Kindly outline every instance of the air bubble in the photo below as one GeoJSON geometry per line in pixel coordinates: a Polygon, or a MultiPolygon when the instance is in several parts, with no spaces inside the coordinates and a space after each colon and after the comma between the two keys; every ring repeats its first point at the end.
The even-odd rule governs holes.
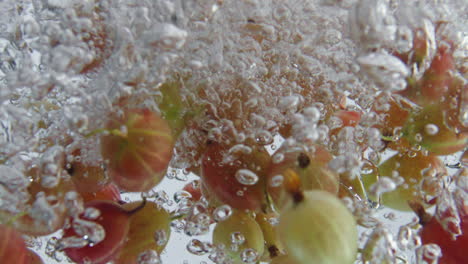
{"type": "Polygon", "coordinates": [[[83,213],[83,217],[90,220],[94,220],[98,218],[101,214],[99,210],[95,208],[91,207],[89,207],[85,209],[83,213]]]}
{"type": "Polygon", "coordinates": [[[85,239],[81,237],[71,236],[72,237],[68,237],[60,239],[57,244],[56,248],[59,250],[67,249],[68,248],[81,248],[86,246],[89,244],[88,240],[85,239]]]}
{"type": "Polygon", "coordinates": [[[187,245],[186,247],[189,252],[195,255],[200,256],[207,254],[210,251],[211,247],[206,245],[208,244],[196,239],[192,239],[187,245]]]}
{"type": "Polygon", "coordinates": [[[252,153],[252,148],[248,146],[242,144],[239,144],[235,145],[229,149],[229,154],[247,154],[245,155],[252,153]]]}
{"type": "Polygon", "coordinates": [[[57,261],[57,262],[61,262],[62,260],[62,258],[57,254],[59,249],[63,247],[64,246],[60,244],[60,240],[56,237],[51,237],[51,238],[47,240],[47,243],[44,251],[47,256],[57,261]]]}
{"type": "Polygon", "coordinates": [[[439,127],[437,125],[433,124],[427,124],[424,129],[427,134],[431,136],[436,135],[439,131],[439,127]]]}
{"type": "Polygon", "coordinates": [[[397,186],[393,179],[383,176],[384,177],[380,177],[378,181],[372,185],[370,186],[369,190],[371,194],[378,197],[379,196],[384,193],[390,192],[396,189],[397,186]]]}
{"type": "Polygon", "coordinates": [[[385,90],[396,91],[402,90],[406,88],[406,78],[410,73],[406,65],[398,58],[392,55],[383,53],[368,53],[370,54],[363,55],[357,58],[357,60],[363,71],[379,85],[385,90]]]}
{"type": "Polygon", "coordinates": [[[239,183],[244,184],[242,185],[247,185],[249,186],[254,185],[258,182],[259,178],[255,173],[250,170],[246,169],[241,169],[236,172],[235,176],[239,183]]]}
{"type": "Polygon", "coordinates": [[[180,49],[185,43],[188,33],[184,30],[183,30],[172,24],[164,23],[165,24],[153,25],[149,31],[145,32],[144,39],[148,45],[165,49],[180,49]]]}
{"type": "Polygon", "coordinates": [[[0,183],[8,189],[13,192],[18,192],[27,188],[29,184],[29,182],[27,178],[19,171],[13,168],[4,165],[0,165],[0,183]]]}
{"type": "Polygon", "coordinates": [[[161,230],[163,229],[155,231],[155,232],[153,237],[155,241],[158,246],[164,246],[168,241],[169,237],[165,230],[161,230]]]}
{"type": "Polygon", "coordinates": [[[272,177],[270,182],[270,186],[273,187],[278,187],[282,185],[284,181],[284,179],[283,175],[276,175],[272,177]]]}
{"type": "Polygon", "coordinates": [[[178,203],[182,202],[183,201],[189,200],[193,197],[192,196],[189,192],[185,191],[178,191],[174,193],[174,197],[173,197],[175,202],[178,203]]]}
{"type": "Polygon", "coordinates": [[[232,214],[232,208],[228,205],[224,205],[217,207],[213,212],[213,217],[215,221],[219,222],[227,220],[232,214]]]}
{"type": "Polygon", "coordinates": [[[296,95],[291,95],[293,96],[288,96],[282,97],[279,101],[278,109],[283,112],[287,113],[288,112],[294,113],[297,112],[298,107],[300,103],[300,97],[296,95]]]}
{"type": "Polygon", "coordinates": [[[106,235],[105,229],[100,225],[95,222],[83,220],[78,218],[76,218],[72,223],[73,230],[77,233],[76,234],[82,237],[86,237],[89,242],[95,244],[99,243],[99,242],[103,241],[106,235]]]}
{"type": "Polygon", "coordinates": [[[260,130],[262,131],[257,132],[255,136],[256,142],[261,145],[268,145],[273,143],[274,139],[270,132],[265,130],[260,130]]]}
{"type": "Polygon", "coordinates": [[[401,26],[397,28],[396,36],[396,40],[395,42],[396,48],[400,53],[404,53],[410,51],[413,47],[413,35],[411,29],[405,26],[401,26]]]}
{"type": "Polygon", "coordinates": [[[272,161],[274,164],[278,164],[282,162],[284,160],[285,156],[283,153],[275,153],[272,157],[272,161]]]}
{"type": "Polygon", "coordinates": [[[162,264],[162,262],[158,253],[154,250],[148,250],[139,254],[138,258],[137,259],[137,264],[162,264]]]}
{"type": "Polygon", "coordinates": [[[417,264],[436,264],[438,263],[438,259],[442,256],[442,252],[440,248],[437,244],[426,244],[416,250],[417,260],[417,264]]]}
{"type": "Polygon", "coordinates": [[[414,140],[417,142],[421,142],[423,140],[423,136],[419,133],[416,133],[414,136],[414,140]]]}
{"type": "Polygon", "coordinates": [[[249,249],[244,249],[241,253],[241,259],[244,263],[251,264],[256,263],[258,260],[259,256],[257,251],[253,249],[247,248],[249,249]]]}
{"type": "Polygon", "coordinates": [[[240,232],[232,232],[230,238],[231,236],[231,243],[237,245],[242,245],[245,241],[245,236],[240,232]]]}

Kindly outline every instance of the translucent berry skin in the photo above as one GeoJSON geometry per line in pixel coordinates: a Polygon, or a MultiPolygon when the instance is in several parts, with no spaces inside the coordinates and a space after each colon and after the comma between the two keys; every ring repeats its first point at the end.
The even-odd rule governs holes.
{"type": "MultiPolygon", "coordinates": [[[[157,204],[153,202],[146,202],[145,206],[130,216],[130,229],[125,243],[118,257],[115,261],[116,264],[137,264],[138,256],[145,251],[152,250],[161,253],[165,247],[169,239],[171,231],[170,228],[170,216],[168,212],[157,204]],[[166,236],[165,240],[156,241],[155,236],[166,236]]],[[[139,206],[142,202],[133,202],[122,205],[127,210],[131,210],[139,206]]]]}
{"type": "Polygon", "coordinates": [[[442,251],[442,256],[439,260],[438,264],[455,264],[468,263],[468,256],[467,252],[468,246],[468,215],[464,215],[461,220],[461,229],[463,233],[453,240],[450,234],[445,231],[437,219],[434,217],[426,224],[424,226],[421,232],[421,237],[423,244],[427,244],[432,243],[439,245],[442,251]]]}
{"type": "Polygon", "coordinates": [[[391,149],[396,150],[406,150],[410,148],[410,144],[406,138],[400,136],[398,131],[402,129],[410,115],[411,110],[411,106],[407,100],[396,97],[390,97],[386,98],[382,95],[376,97],[376,104],[374,105],[372,110],[378,115],[380,122],[374,125],[374,127],[378,128],[384,137],[399,139],[394,141],[384,140],[385,146],[391,149]],[[382,105],[388,106],[382,109],[382,105]]]}
{"type": "Polygon", "coordinates": [[[188,183],[183,187],[183,191],[185,191],[191,194],[192,197],[191,197],[193,201],[198,201],[201,199],[202,195],[201,182],[197,180],[198,181],[193,181],[188,183]]]}
{"type": "Polygon", "coordinates": [[[275,259],[280,255],[284,253],[284,247],[281,242],[278,230],[278,226],[276,222],[279,217],[279,215],[275,213],[268,213],[270,214],[262,213],[257,213],[255,219],[262,230],[264,239],[265,248],[262,259],[263,260],[275,259]],[[272,221],[274,218],[274,222],[272,221]]]}
{"type": "Polygon", "coordinates": [[[344,127],[354,127],[359,124],[359,123],[361,119],[361,113],[357,111],[339,110],[335,112],[334,112],[332,116],[333,118],[337,118],[342,121],[341,122],[341,126],[337,128],[334,128],[330,130],[330,138],[336,137],[339,133],[344,127]]]}
{"type": "Polygon", "coordinates": [[[213,232],[213,243],[216,245],[224,245],[226,253],[230,256],[235,264],[244,264],[240,256],[243,250],[248,249],[254,249],[260,258],[262,256],[264,249],[264,237],[261,228],[254,218],[247,213],[242,211],[234,211],[232,215],[227,219],[218,223],[213,232]],[[232,246],[236,247],[236,245],[232,243],[232,235],[237,232],[246,240],[233,250],[232,246]]]}
{"type": "MultiPolygon", "coordinates": [[[[71,177],[75,185],[77,191],[81,193],[86,192],[96,192],[103,188],[104,186],[108,184],[110,180],[105,171],[102,164],[97,164],[89,165],[84,163],[80,161],[74,160],[67,167],[67,171],[71,177]]],[[[73,151],[73,156],[78,156],[82,155],[80,149],[73,151]]]]}
{"type": "Polygon", "coordinates": [[[440,173],[446,173],[445,166],[437,156],[431,154],[426,156],[419,152],[413,156],[406,153],[398,153],[387,160],[379,166],[379,174],[383,177],[391,177],[396,174],[404,178],[405,183],[392,191],[384,193],[381,197],[384,205],[397,210],[404,211],[410,211],[411,209],[407,201],[415,201],[422,202],[418,192],[419,184],[425,176],[423,174],[425,170],[433,171],[425,177],[435,177],[435,174],[440,173]]]}
{"type": "Polygon", "coordinates": [[[358,248],[358,235],[356,222],[353,216],[342,202],[335,196],[326,191],[318,190],[312,190],[304,193],[303,199],[292,204],[281,214],[279,228],[282,240],[291,259],[298,264],[320,263],[327,264],[351,264],[355,262],[358,248]]]}
{"type": "Polygon", "coordinates": [[[204,186],[220,201],[229,205],[234,208],[239,209],[260,210],[266,203],[265,193],[267,172],[271,158],[267,152],[259,148],[253,147],[251,154],[239,154],[233,161],[225,162],[223,160],[225,155],[229,151],[229,147],[213,142],[208,147],[202,159],[202,178],[204,186]],[[241,169],[247,169],[255,173],[258,177],[258,182],[252,185],[245,185],[238,181],[235,174],[241,169]]]}
{"type": "Polygon", "coordinates": [[[404,135],[411,143],[419,145],[425,149],[437,155],[449,155],[462,150],[468,146],[468,132],[465,130],[458,133],[447,125],[449,116],[448,111],[442,105],[436,104],[425,106],[420,112],[419,112],[412,115],[403,129],[404,135]],[[438,130],[433,133],[429,133],[427,128],[431,126],[436,127],[438,130]]]}
{"type": "Polygon", "coordinates": [[[112,117],[106,127],[110,131],[114,131],[101,137],[101,152],[104,159],[108,161],[108,172],[113,181],[122,189],[129,191],[147,191],[159,183],[164,176],[173,153],[174,141],[170,128],[166,121],[155,113],[147,109],[128,109],[120,116],[116,116],[112,117]],[[122,132],[122,128],[127,131],[122,132]]]}
{"type": "Polygon", "coordinates": [[[291,198],[291,193],[297,192],[299,189],[303,191],[317,189],[324,190],[336,195],[339,189],[339,175],[328,169],[328,164],[333,157],[324,147],[317,145],[309,153],[301,151],[288,152],[281,148],[276,152],[279,154],[283,152],[284,157],[282,162],[276,163],[272,163],[270,167],[269,176],[268,191],[276,205],[281,209],[291,198]],[[273,181],[278,176],[283,176],[282,184],[276,186],[273,181]]]}
{"type": "Polygon", "coordinates": [[[297,262],[296,262],[287,255],[284,255],[280,256],[273,258],[270,264],[297,264],[297,262]]]}
{"type": "Polygon", "coordinates": [[[95,200],[106,200],[118,202],[122,200],[121,197],[120,192],[117,186],[113,183],[109,183],[109,184],[105,186],[99,190],[95,192],[84,192],[80,193],[85,203],[88,202],[95,200]]]}
{"type": "Polygon", "coordinates": [[[81,41],[86,44],[88,50],[94,53],[94,58],[88,63],[83,66],[80,71],[81,74],[85,74],[97,70],[112,53],[113,46],[112,42],[113,32],[109,31],[109,27],[106,23],[105,18],[105,12],[108,12],[98,0],[91,12],[84,12],[80,9],[76,10],[78,17],[90,17],[91,27],[82,29],[82,32],[73,32],[77,35],[81,35],[81,41]]]}
{"type": "Polygon", "coordinates": [[[68,192],[74,191],[75,187],[72,181],[68,175],[62,175],[59,184],[52,188],[46,188],[41,185],[41,174],[36,167],[34,167],[26,173],[32,180],[28,188],[30,198],[28,202],[28,205],[32,206],[36,200],[39,193],[43,193],[45,197],[52,197],[56,199],[56,202],[50,204],[54,214],[47,222],[41,221],[34,218],[30,212],[18,218],[13,224],[15,228],[24,234],[32,236],[43,236],[51,234],[59,230],[64,226],[67,215],[66,213],[67,209],[65,203],[65,197],[68,192]]]}
{"type": "Polygon", "coordinates": [[[29,252],[22,237],[20,233],[13,228],[6,225],[0,224],[0,263],[9,263],[26,264],[30,264],[29,252]]]}
{"type": "MultiPolygon", "coordinates": [[[[81,248],[68,248],[64,249],[65,254],[73,261],[80,264],[104,264],[116,258],[121,249],[124,244],[129,231],[129,224],[130,214],[117,203],[109,201],[91,201],[84,206],[87,208],[91,207],[100,210],[100,216],[95,220],[90,220],[102,226],[105,231],[105,236],[104,240],[92,246],[89,245],[81,248]]],[[[64,237],[78,236],[72,227],[64,230],[64,237]]]]}

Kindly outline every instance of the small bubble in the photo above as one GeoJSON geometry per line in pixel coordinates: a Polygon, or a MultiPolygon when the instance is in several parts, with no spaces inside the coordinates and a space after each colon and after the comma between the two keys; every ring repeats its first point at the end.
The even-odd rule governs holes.
{"type": "Polygon", "coordinates": [[[153,237],[155,241],[158,246],[162,246],[166,244],[169,238],[166,232],[166,231],[161,229],[161,230],[156,230],[153,237]]]}
{"type": "Polygon", "coordinates": [[[372,185],[371,185],[369,189],[370,193],[371,193],[376,196],[380,196],[381,194],[395,190],[397,186],[395,183],[391,178],[387,177],[383,176],[385,177],[380,177],[378,181],[372,185]]]}
{"type": "Polygon", "coordinates": [[[224,221],[229,218],[232,214],[232,210],[230,206],[228,205],[223,205],[216,208],[213,213],[213,217],[215,221],[219,222],[224,221]]]}
{"type": "Polygon", "coordinates": [[[416,133],[414,136],[414,140],[417,142],[421,142],[423,140],[423,136],[419,133],[416,133]]]}
{"type": "Polygon", "coordinates": [[[244,263],[251,264],[256,263],[258,260],[259,256],[257,251],[253,249],[249,248],[244,250],[241,252],[241,259],[244,263]]]}
{"type": "Polygon", "coordinates": [[[187,181],[188,179],[188,174],[182,172],[182,171],[179,171],[175,172],[175,179],[179,180],[180,181],[187,181]]]}
{"type": "Polygon", "coordinates": [[[189,192],[185,191],[179,191],[175,192],[173,197],[175,202],[178,203],[180,203],[182,201],[188,200],[192,198],[192,196],[189,192]]]}
{"type": "Polygon", "coordinates": [[[86,246],[91,243],[85,238],[81,237],[72,236],[70,237],[66,237],[59,240],[56,246],[56,249],[61,250],[69,248],[81,248],[86,246]]]}
{"type": "Polygon", "coordinates": [[[392,212],[384,214],[384,217],[387,219],[392,220],[392,221],[396,219],[396,215],[392,212]]]}
{"type": "Polygon", "coordinates": [[[187,245],[186,247],[189,252],[195,255],[200,256],[207,254],[210,251],[211,247],[206,245],[208,244],[196,239],[192,239],[187,245]]]}
{"type": "Polygon", "coordinates": [[[442,252],[440,248],[437,244],[426,244],[416,250],[417,259],[417,263],[434,264],[438,263],[438,259],[442,256],[442,252]]]}
{"type": "Polygon", "coordinates": [[[261,145],[265,145],[272,144],[274,140],[274,139],[270,132],[266,131],[267,130],[264,130],[257,132],[255,136],[256,142],[261,145]]]}
{"type": "Polygon", "coordinates": [[[61,262],[62,260],[57,253],[58,253],[58,249],[60,248],[59,241],[60,240],[56,237],[51,237],[47,242],[45,249],[45,254],[51,258],[57,261],[57,262],[61,262]]]}
{"type": "Polygon", "coordinates": [[[139,264],[162,264],[162,262],[158,253],[154,250],[147,250],[138,255],[137,262],[139,264]]]}
{"type": "Polygon", "coordinates": [[[273,187],[278,187],[282,185],[284,180],[284,179],[283,175],[276,175],[272,177],[270,182],[270,186],[273,187]]]}
{"type": "Polygon", "coordinates": [[[439,131],[439,129],[437,125],[433,124],[427,124],[424,129],[427,134],[432,136],[437,134],[439,131]]]}
{"type": "Polygon", "coordinates": [[[241,245],[245,242],[245,238],[243,234],[240,232],[235,232],[231,233],[231,243],[232,243],[236,245],[241,245]]]}
{"type": "Polygon", "coordinates": [[[239,183],[250,186],[253,185],[254,185],[258,182],[259,178],[255,173],[250,170],[246,169],[241,169],[236,172],[235,176],[239,183]]]}
{"type": "Polygon", "coordinates": [[[275,153],[272,157],[272,162],[275,164],[281,163],[284,159],[285,157],[283,153],[275,153]]]}
{"type": "Polygon", "coordinates": [[[100,211],[98,209],[91,207],[89,207],[85,209],[83,215],[84,218],[92,220],[97,219],[100,215],[100,211]]]}

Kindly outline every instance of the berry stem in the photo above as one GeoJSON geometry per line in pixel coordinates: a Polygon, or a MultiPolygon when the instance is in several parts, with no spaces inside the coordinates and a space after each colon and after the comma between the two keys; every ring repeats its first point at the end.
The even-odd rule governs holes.
{"type": "Polygon", "coordinates": [[[144,196],[143,199],[140,205],[139,205],[135,208],[128,211],[127,210],[127,214],[132,215],[136,213],[142,209],[143,208],[144,208],[147,202],[147,200],[144,196]]]}

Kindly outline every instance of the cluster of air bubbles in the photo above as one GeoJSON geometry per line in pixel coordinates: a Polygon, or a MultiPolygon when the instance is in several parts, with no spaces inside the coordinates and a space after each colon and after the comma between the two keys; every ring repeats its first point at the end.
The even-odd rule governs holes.
{"type": "Polygon", "coordinates": [[[224,247],[223,245],[214,246],[208,257],[210,260],[217,264],[220,264],[229,263],[229,257],[228,257],[224,247]]]}
{"type": "Polygon", "coordinates": [[[43,154],[40,161],[40,169],[42,174],[41,181],[42,186],[46,188],[51,188],[55,187],[60,183],[60,179],[65,158],[64,151],[63,147],[59,146],[54,146],[47,149],[43,154]]]}
{"type": "MultiPolygon", "coordinates": [[[[86,239],[89,243],[96,244],[104,240],[106,233],[103,227],[95,222],[81,219],[77,218],[75,218],[72,223],[72,227],[76,234],[81,237],[86,239]]],[[[69,238],[64,238],[64,240],[70,239],[72,237],[67,237],[69,238]]]]}
{"type": "Polygon", "coordinates": [[[448,191],[444,189],[439,196],[436,210],[435,215],[444,230],[448,232],[453,238],[455,238],[462,233],[461,226],[461,219],[460,219],[456,203],[452,194],[448,191]]]}
{"type": "Polygon", "coordinates": [[[35,220],[35,224],[42,224],[50,227],[57,221],[61,214],[55,210],[55,207],[48,198],[44,192],[40,192],[36,194],[35,199],[29,212],[30,216],[35,220]]]}
{"type": "Polygon", "coordinates": [[[148,250],[139,254],[137,261],[138,264],[162,264],[162,262],[159,255],[156,251],[152,250],[148,250]]]}
{"type": "Polygon", "coordinates": [[[203,242],[197,239],[192,239],[187,245],[186,247],[188,251],[192,254],[200,256],[209,253],[213,247],[210,243],[206,242],[203,242]]]}
{"type": "Polygon", "coordinates": [[[198,202],[193,205],[185,219],[184,233],[189,236],[196,236],[206,234],[209,232],[212,219],[205,205],[200,202],[198,202]]]}
{"type": "Polygon", "coordinates": [[[351,153],[349,152],[344,154],[343,154],[336,157],[329,163],[329,168],[336,172],[340,174],[344,174],[351,178],[353,178],[360,174],[361,166],[362,162],[359,156],[355,155],[355,153],[351,153]]]}
{"type": "Polygon", "coordinates": [[[430,243],[432,244],[427,244],[423,245],[417,249],[416,248],[416,253],[417,259],[416,257],[417,264],[434,264],[438,263],[439,258],[443,255],[442,254],[440,247],[436,244],[434,244],[430,243]]]}
{"type": "Polygon", "coordinates": [[[29,195],[26,189],[28,187],[29,183],[28,179],[19,171],[13,168],[4,165],[0,165],[0,200],[2,201],[0,204],[0,209],[14,213],[19,213],[21,206],[24,201],[29,199],[29,195]]]}
{"type": "Polygon", "coordinates": [[[57,237],[52,237],[48,239],[46,245],[44,252],[45,254],[54,260],[58,262],[62,261],[62,258],[59,253],[58,249],[65,247],[57,237]]]}
{"type": "Polygon", "coordinates": [[[418,224],[418,219],[414,217],[413,221],[408,224],[400,226],[397,236],[397,242],[400,249],[405,250],[413,250],[420,247],[422,245],[421,238],[418,236],[415,228],[418,224]]]}
{"type": "Polygon", "coordinates": [[[351,33],[354,39],[361,44],[363,49],[370,50],[378,48],[386,44],[391,43],[394,41],[397,28],[396,22],[389,5],[389,1],[385,0],[372,1],[370,0],[359,0],[350,13],[350,21],[351,33]]]}
{"type": "Polygon", "coordinates": [[[384,177],[379,177],[378,181],[371,186],[370,186],[369,190],[370,194],[371,194],[377,197],[385,193],[393,191],[397,188],[397,185],[393,179],[389,177],[383,176],[384,177]]]}
{"type": "Polygon", "coordinates": [[[397,242],[389,231],[385,228],[381,226],[377,226],[368,237],[361,255],[363,262],[372,261],[378,261],[381,263],[396,263],[397,255],[397,242]]]}
{"type": "Polygon", "coordinates": [[[167,205],[169,206],[172,205],[173,201],[172,200],[169,196],[166,191],[162,190],[158,190],[152,189],[151,190],[146,192],[142,192],[141,195],[143,198],[150,199],[154,199],[154,201],[158,204],[162,206],[167,205]]]}
{"type": "Polygon", "coordinates": [[[255,263],[258,261],[259,257],[258,252],[253,249],[247,248],[242,251],[240,257],[241,255],[241,259],[244,263],[251,264],[255,263]]]}
{"type": "Polygon", "coordinates": [[[317,141],[319,137],[317,126],[320,119],[320,111],[315,107],[309,107],[304,109],[302,114],[297,114],[294,116],[293,129],[292,127],[294,137],[297,141],[306,143],[307,142],[311,143],[317,141]]]}
{"type": "Polygon", "coordinates": [[[400,91],[406,89],[406,78],[410,73],[405,64],[398,58],[392,55],[382,52],[379,53],[376,52],[372,53],[368,53],[357,58],[357,62],[358,62],[363,72],[385,91],[400,91]]]}

